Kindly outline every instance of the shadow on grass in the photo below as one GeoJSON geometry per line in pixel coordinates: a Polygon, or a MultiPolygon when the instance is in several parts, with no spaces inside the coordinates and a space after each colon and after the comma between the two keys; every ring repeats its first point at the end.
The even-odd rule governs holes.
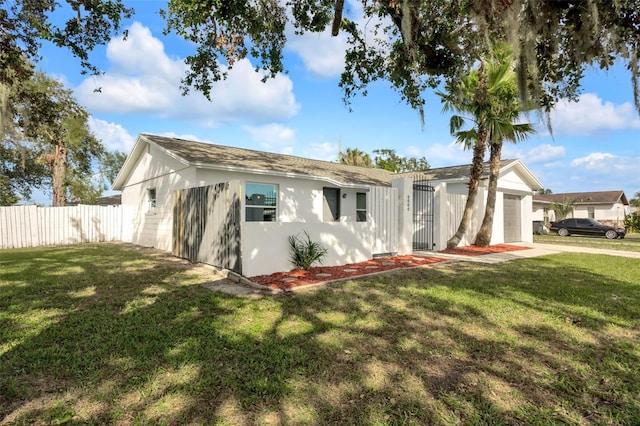
{"type": "MultiPolygon", "coordinates": [[[[566,423],[623,423],[640,417],[637,376],[640,363],[637,320],[640,308],[628,302],[640,297],[640,284],[594,266],[603,257],[557,256],[490,266],[463,264],[394,273],[274,298],[237,299],[208,292],[200,285],[206,278],[189,275],[185,263],[161,261],[146,251],[120,245],[89,245],[75,247],[2,253],[3,270],[0,274],[0,345],[0,414],[6,422],[181,423],[405,424],[566,423]]],[[[607,260],[610,267],[622,267],[624,260],[607,260]]]]}

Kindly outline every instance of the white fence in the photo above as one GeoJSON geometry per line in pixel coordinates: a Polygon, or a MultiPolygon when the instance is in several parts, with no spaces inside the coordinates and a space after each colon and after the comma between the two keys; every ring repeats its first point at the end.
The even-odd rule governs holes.
{"type": "Polygon", "coordinates": [[[83,243],[82,242],[118,241],[122,239],[122,206],[107,206],[79,205],[77,206],[54,207],[20,206],[0,207],[0,249],[83,243]]]}

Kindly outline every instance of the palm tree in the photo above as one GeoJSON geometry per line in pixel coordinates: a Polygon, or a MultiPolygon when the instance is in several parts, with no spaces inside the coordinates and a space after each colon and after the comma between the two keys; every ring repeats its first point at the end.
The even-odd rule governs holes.
{"type": "Polygon", "coordinates": [[[546,195],[553,194],[553,191],[549,188],[544,188],[537,191],[535,192],[539,195],[546,195]]]}
{"type": "Polygon", "coordinates": [[[479,246],[488,246],[491,240],[494,216],[502,147],[504,141],[519,143],[535,131],[531,123],[517,123],[523,110],[516,83],[516,77],[513,66],[514,62],[513,57],[503,48],[499,47],[492,51],[492,59],[501,70],[503,83],[492,97],[492,129],[489,146],[490,152],[488,193],[486,206],[483,221],[476,238],[475,244],[479,246]]]}
{"type": "Polygon", "coordinates": [[[572,213],[575,205],[575,200],[566,198],[563,198],[563,202],[554,202],[550,205],[555,214],[555,221],[559,221],[565,218],[572,213]]]}
{"type": "Polygon", "coordinates": [[[346,148],[345,152],[339,151],[338,162],[344,164],[365,167],[372,167],[372,161],[369,155],[362,151],[357,148],[346,148]]]}
{"type": "Polygon", "coordinates": [[[450,133],[456,137],[456,142],[463,144],[466,149],[473,148],[473,156],[470,173],[468,195],[463,215],[457,231],[447,244],[448,248],[455,248],[467,232],[473,213],[483,168],[484,155],[493,135],[503,135],[504,120],[501,116],[502,109],[498,101],[502,98],[502,94],[512,82],[509,78],[512,64],[506,64],[490,56],[480,61],[478,68],[471,71],[456,84],[448,85],[448,93],[437,92],[443,103],[443,112],[454,110],[471,117],[467,119],[461,115],[453,115],[450,120],[450,133]],[[461,130],[468,120],[475,125],[470,130],[461,130]]]}

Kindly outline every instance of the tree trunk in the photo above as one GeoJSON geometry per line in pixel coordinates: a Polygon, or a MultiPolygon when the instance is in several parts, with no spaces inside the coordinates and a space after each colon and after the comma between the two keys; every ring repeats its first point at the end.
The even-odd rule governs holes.
{"type": "Polygon", "coordinates": [[[475,206],[475,202],[477,197],[479,183],[482,174],[484,155],[486,144],[486,136],[481,134],[478,142],[474,145],[473,152],[473,157],[470,176],[468,194],[463,215],[457,231],[452,238],[448,240],[447,245],[448,248],[456,248],[466,233],[472,218],[475,206]]]}
{"type": "MultiPolygon", "coordinates": [[[[473,147],[473,157],[470,174],[468,194],[463,215],[457,231],[447,242],[447,248],[456,248],[466,233],[472,218],[478,191],[478,188],[482,173],[484,158],[484,153],[491,136],[490,132],[485,123],[480,120],[477,124],[477,136],[478,138],[473,147]]],[[[483,62],[481,62],[478,72],[479,79],[477,89],[474,96],[474,102],[478,105],[483,105],[487,104],[488,96],[487,77],[484,68],[483,62]]]]}
{"type": "Polygon", "coordinates": [[[481,246],[485,247],[489,245],[491,240],[496,198],[501,156],[502,143],[490,143],[490,166],[487,201],[485,212],[482,224],[476,238],[475,245],[481,246]]]}
{"type": "Polygon", "coordinates": [[[53,191],[53,201],[52,205],[55,207],[60,206],[64,206],[66,203],[66,193],[65,182],[67,162],[67,152],[65,144],[63,140],[59,140],[55,147],[55,152],[52,165],[53,171],[52,183],[53,191]]]}

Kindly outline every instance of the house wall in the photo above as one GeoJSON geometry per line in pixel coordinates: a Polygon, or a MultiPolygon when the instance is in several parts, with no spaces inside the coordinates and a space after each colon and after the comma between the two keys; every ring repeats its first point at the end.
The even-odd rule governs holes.
{"type": "Polygon", "coordinates": [[[328,251],[327,255],[323,262],[324,266],[335,266],[364,261],[373,258],[373,243],[370,222],[244,222],[242,228],[242,240],[243,272],[246,276],[252,276],[268,274],[275,272],[291,270],[293,267],[289,260],[289,248],[288,235],[299,235],[306,231],[309,235],[312,241],[321,243],[328,251]]]}
{"type": "MultiPolygon", "coordinates": [[[[462,182],[450,182],[434,181],[430,183],[434,186],[435,192],[434,202],[435,206],[434,219],[435,223],[434,238],[434,251],[446,249],[448,240],[456,233],[463,215],[468,195],[468,184],[466,181],[462,182]]],[[[483,220],[485,201],[485,188],[480,184],[474,208],[474,212],[465,236],[461,240],[459,246],[464,246],[472,244],[483,220]]]]}
{"type": "Polygon", "coordinates": [[[532,210],[531,221],[541,221],[547,223],[555,220],[555,213],[549,204],[540,205],[542,204],[536,204],[532,202],[532,210]],[[548,210],[545,216],[544,210],[546,209],[548,210]]]}
{"type": "Polygon", "coordinates": [[[578,218],[588,218],[588,207],[594,207],[594,219],[603,223],[608,224],[622,223],[624,220],[626,210],[624,205],[620,203],[615,203],[613,204],[603,204],[581,205],[576,205],[574,208],[574,212],[573,217],[578,218]]]}
{"type": "MultiPolygon", "coordinates": [[[[457,231],[464,211],[468,194],[468,181],[450,182],[442,182],[434,181],[430,183],[435,186],[435,203],[436,207],[434,219],[436,225],[434,250],[438,251],[446,248],[447,242],[457,231]]],[[[491,244],[500,244],[504,242],[504,194],[513,194],[521,197],[521,242],[532,242],[533,238],[532,213],[532,189],[517,172],[512,170],[501,175],[498,182],[492,232],[491,244]]],[[[488,194],[486,186],[488,182],[484,180],[479,186],[472,218],[466,233],[460,242],[459,246],[472,245],[482,223],[488,194]]]]}
{"type": "MultiPolygon", "coordinates": [[[[404,254],[413,252],[413,233],[414,229],[413,222],[413,180],[409,178],[399,178],[392,181],[392,187],[396,189],[398,193],[397,217],[398,225],[398,229],[397,252],[404,254]]],[[[434,221],[436,220],[434,212],[434,221]]],[[[435,200],[433,205],[436,205],[435,200]]]]}
{"type": "Polygon", "coordinates": [[[504,242],[504,201],[503,194],[509,194],[516,195],[521,197],[521,204],[520,208],[521,216],[521,241],[531,243],[533,240],[533,203],[532,188],[525,182],[520,174],[514,170],[510,170],[500,175],[498,182],[498,191],[496,199],[496,203],[493,227],[491,244],[499,244],[504,242]]]}
{"type": "Polygon", "coordinates": [[[123,219],[124,226],[122,240],[143,246],[152,247],[171,252],[172,214],[173,190],[194,186],[195,180],[195,168],[189,167],[167,155],[153,146],[149,145],[147,150],[139,158],[127,182],[122,191],[123,219]],[[148,189],[156,189],[156,207],[150,206],[148,198],[148,189]]]}
{"type": "MultiPolygon", "coordinates": [[[[498,190],[496,194],[496,200],[494,210],[494,215],[493,222],[491,239],[490,244],[499,244],[504,243],[504,197],[503,199],[504,191],[498,190]]],[[[480,223],[483,219],[484,215],[480,220],[480,223]]],[[[521,226],[522,228],[522,221],[521,226]]],[[[486,204],[486,198],[485,201],[486,204]]]]}
{"type": "MultiPolygon", "coordinates": [[[[243,274],[250,276],[290,269],[288,236],[307,231],[314,241],[320,242],[330,250],[324,264],[336,265],[366,260],[382,250],[402,254],[410,252],[410,212],[403,210],[405,200],[411,206],[412,185],[408,182],[399,182],[382,194],[395,204],[391,207],[396,227],[390,232],[379,229],[382,222],[375,215],[384,215],[388,220],[388,211],[372,212],[372,191],[368,188],[340,188],[340,219],[335,222],[323,222],[323,187],[334,187],[330,182],[267,174],[260,174],[189,167],[150,145],[137,161],[122,191],[123,219],[129,226],[123,230],[123,240],[168,251],[172,248],[173,190],[198,186],[205,186],[236,179],[242,182],[278,184],[277,222],[247,222],[244,202],[241,211],[242,223],[243,274]],[[356,222],[356,192],[367,192],[367,222],[356,222]],[[157,204],[153,207],[149,205],[147,192],[155,187],[157,204]],[[396,247],[389,250],[389,243],[379,240],[385,234],[396,247]]],[[[448,240],[456,231],[465,206],[468,186],[466,181],[446,182],[433,181],[434,193],[434,250],[444,249],[448,240]]],[[[532,241],[532,218],[531,190],[516,173],[507,174],[500,179],[492,244],[502,243],[504,237],[502,193],[513,193],[522,195],[522,241],[532,241]]],[[[483,220],[486,190],[484,181],[480,186],[469,230],[460,245],[471,245],[483,220]]]]}
{"type": "MultiPolygon", "coordinates": [[[[131,218],[126,240],[138,245],[154,247],[171,252],[172,242],[173,190],[199,186],[205,186],[236,179],[244,182],[278,184],[277,222],[247,222],[244,203],[242,209],[241,246],[243,250],[243,274],[249,276],[271,273],[290,269],[288,237],[306,231],[314,241],[320,242],[329,250],[324,265],[337,265],[367,260],[380,250],[387,250],[389,244],[381,241],[379,229],[381,223],[371,211],[372,197],[370,188],[340,188],[340,219],[336,222],[323,222],[323,187],[333,187],[332,183],[281,176],[264,175],[188,167],[154,148],[142,154],[122,192],[122,203],[131,218]],[[368,222],[356,222],[356,192],[367,192],[368,222]],[[151,187],[156,189],[157,204],[155,208],[149,206],[147,192],[151,187]]],[[[390,188],[381,188],[389,199],[397,198],[397,190],[390,188]]],[[[397,241],[397,229],[390,233],[397,241]]],[[[397,201],[390,208],[397,209],[397,201]]]]}
{"type": "MultiPolygon", "coordinates": [[[[572,213],[567,217],[584,218],[589,218],[589,207],[594,207],[594,219],[608,225],[615,225],[622,224],[629,209],[621,203],[613,204],[589,204],[575,205],[572,213]]],[[[532,221],[545,221],[544,209],[548,208],[548,218],[549,222],[556,221],[555,213],[552,209],[551,204],[534,204],[532,208],[532,221]]]]}
{"type": "MultiPolygon", "coordinates": [[[[227,181],[231,179],[237,179],[243,182],[274,184],[278,185],[279,194],[277,212],[279,222],[323,222],[323,187],[338,187],[327,182],[288,177],[284,176],[262,175],[239,172],[233,172],[210,169],[197,169],[196,176],[196,186],[204,186],[227,181]]],[[[368,192],[368,188],[340,188],[340,222],[356,222],[356,192],[368,192]]],[[[370,212],[370,199],[368,195],[367,204],[370,212]]],[[[243,221],[245,220],[244,204],[242,215],[243,221]]]]}
{"type": "Polygon", "coordinates": [[[522,197],[522,204],[521,208],[522,220],[521,224],[522,240],[520,241],[527,243],[533,243],[533,224],[531,212],[532,212],[532,208],[533,198],[530,191],[529,194],[522,197]]]}

